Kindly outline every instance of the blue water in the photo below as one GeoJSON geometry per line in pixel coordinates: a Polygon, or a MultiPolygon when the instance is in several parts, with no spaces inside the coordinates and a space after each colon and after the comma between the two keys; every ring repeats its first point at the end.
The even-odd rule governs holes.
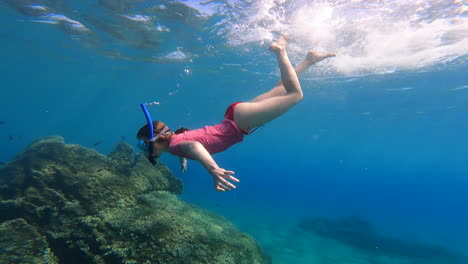
{"type": "Polygon", "coordinates": [[[201,5],[196,1],[183,2],[190,12],[198,8],[205,16],[201,18],[167,12],[141,27],[118,19],[120,14],[137,14],[149,6],[167,5],[169,10],[179,8],[164,1],[146,1],[127,9],[104,7],[89,0],[79,4],[70,1],[43,3],[47,10],[30,14],[29,1],[4,1],[0,5],[2,64],[1,62],[0,131],[0,161],[9,161],[32,140],[42,136],[62,135],[68,143],[79,144],[108,154],[122,138],[133,144],[137,130],[145,121],[138,104],[158,100],[161,104],[150,109],[154,119],[160,119],[173,128],[184,126],[191,129],[219,123],[227,106],[232,102],[249,100],[274,86],[279,76],[274,56],[267,51],[268,45],[280,30],[291,35],[291,58],[295,64],[309,48],[338,53],[337,57],[319,64],[300,77],[305,99],[285,115],[268,124],[227,151],[214,156],[220,166],[234,171],[241,181],[236,190],[229,193],[218,193],[213,190],[211,178],[198,163],[189,162],[189,172],[179,175],[177,159],[167,154],[161,158],[184,182],[183,199],[220,214],[257,239],[275,263],[367,263],[339,246],[328,244],[297,226],[302,219],[317,217],[338,219],[356,216],[365,219],[383,234],[396,238],[442,246],[468,255],[468,139],[468,81],[466,7],[456,1],[428,1],[427,5],[418,6],[401,1],[371,1],[349,5],[340,1],[293,1],[283,4],[279,1],[260,1],[256,3],[237,1],[217,1],[201,5]],[[92,34],[70,30],[70,22],[51,20],[50,13],[66,15],[88,27],[92,34]],[[320,262],[316,255],[336,254],[337,248],[344,252],[336,262],[320,262]],[[393,22],[408,26],[397,32],[389,28],[393,22]],[[337,24],[336,16],[345,20],[354,17],[352,22],[337,24]],[[151,33],[156,26],[163,27],[157,35],[151,33]],[[317,7],[325,17],[314,16],[317,7]],[[105,26],[97,26],[96,16],[105,26]],[[367,13],[370,8],[377,14],[367,13]]]}

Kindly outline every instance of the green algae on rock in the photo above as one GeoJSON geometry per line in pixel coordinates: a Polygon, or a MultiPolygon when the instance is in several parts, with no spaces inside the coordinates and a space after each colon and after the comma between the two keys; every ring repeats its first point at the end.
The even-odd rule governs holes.
{"type": "Polygon", "coordinates": [[[133,148],[122,141],[108,157],[78,145],[65,144],[61,137],[49,137],[36,140],[0,170],[0,242],[3,249],[0,254],[0,263],[11,263],[12,259],[16,263],[187,263],[226,263],[255,264],[271,263],[270,259],[263,255],[258,245],[252,238],[236,229],[231,223],[223,218],[184,202],[175,195],[182,192],[182,183],[164,165],[152,166],[141,153],[133,157],[133,148]],[[14,242],[9,236],[20,238],[22,242],[14,242]],[[23,258],[19,259],[15,252],[20,252],[23,258]]]}

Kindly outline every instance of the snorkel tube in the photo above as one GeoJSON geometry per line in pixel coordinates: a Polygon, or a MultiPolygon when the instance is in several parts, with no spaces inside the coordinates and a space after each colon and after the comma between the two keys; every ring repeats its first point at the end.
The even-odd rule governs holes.
{"type": "Polygon", "coordinates": [[[149,127],[149,139],[153,138],[154,137],[153,126],[152,119],[146,107],[146,105],[145,103],[141,103],[140,105],[145,115],[147,122],[147,123],[149,127]]]}
{"type": "MultiPolygon", "coordinates": [[[[140,105],[143,112],[144,112],[147,122],[149,131],[149,139],[153,139],[154,135],[153,128],[153,122],[151,117],[146,107],[147,104],[146,103],[141,103],[140,105]]],[[[148,159],[154,166],[156,163],[155,156],[152,142],[149,142],[149,141],[145,143],[148,145],[148,159]]],[[[156,102],[152,103],[150,104],[156,104],[156,102]]]]}

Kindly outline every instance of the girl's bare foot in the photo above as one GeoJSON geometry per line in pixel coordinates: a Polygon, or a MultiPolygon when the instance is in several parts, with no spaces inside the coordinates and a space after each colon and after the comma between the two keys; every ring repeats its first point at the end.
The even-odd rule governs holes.
{"type": "Polygon", "coordinates": [[[289,38],[286,34],[282,34],[284,35],[280,36],[278,40],[270,45],[269,50],[275,53],[278,53],[284,51],[289,38]]]}
{"type": "Polygon", "coordinates": [[[318,62],[330,57],[334,57],[337,55],[333,53],[328,53],[320,54],[314,51],[308,51],[306,56],[305,61],[311,65],[318,62]]]}

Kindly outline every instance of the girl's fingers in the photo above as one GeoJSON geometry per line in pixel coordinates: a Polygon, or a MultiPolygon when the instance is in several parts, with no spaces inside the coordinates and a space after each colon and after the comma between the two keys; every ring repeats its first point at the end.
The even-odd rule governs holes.
{"type": "Polygon", "coordinates": [[[232,176],[236,172],[232,171],[222,170],[221,174],[218,173],[218,175],[215,179],[215,189],[220,192],[229,191],[236,188],[236,186],[230,182],[228,180],[236,182],[240,182],[240,180],[232,176]]]}
{"type": "Polygon", "coordinates": [[[228,179],[229,179],[236,182],[240,182],[240,180],[232,176],[229,176],[228,179]]]}
{"type": "Polygon", "coordinates": [[[236,182],[240,182],[240,180],[232,176],[232,175],[236,173],[233,171],[225,171],[224,173],[224,177],[230,180],[232,180],[236,182]]]}
{"type": "Polygon", "coordinates": [[[221,183],[218,183],[218,187],[224,191],[229,191],[232,189],[227,186],[221,183]]]}
{"type": "Polygon", "coordinates": [[[229,187],[229,189],[233,188],[234,190],[236,187],[236,186],[226,180],[222,178],[220,180],[221,182],[220,183],[225,186],[229,187]]]}

